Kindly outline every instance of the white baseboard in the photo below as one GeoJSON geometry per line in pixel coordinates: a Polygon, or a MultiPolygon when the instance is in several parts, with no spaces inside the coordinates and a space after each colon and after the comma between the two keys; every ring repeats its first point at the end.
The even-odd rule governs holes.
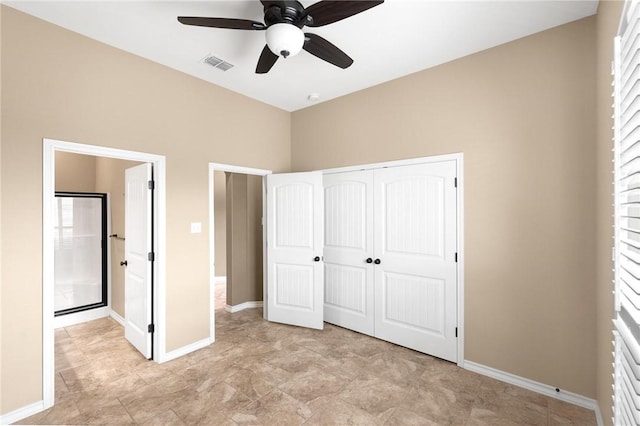
{"type": "Polygon", "coordinates": [[[102,307],[100,308],[92,309],[75,313],[54,317],[54,328],[58,328],[65,327],[102,318],[108,317],[110,313],[110,307],[102,307]]]}
{"type": "Polygon", "coordinates": [[[563,390],[555,390],[558,388],[515,375],[470,361],[465,360],[463,364],[463,368],[513,385],[545,395],[566,402],[595,411],[597,421],[599,426],[603,425],[603,422],[600,410],[596,400],[578,394],[563,390]]]}
{"type": "Polygon", "coordinates": [[[233,313],[252,308],[262,308],[263,306],[263,301],[252,301],[250,302],[245,302],[241,304],[230,306],[232,305],[225,305],[225,310],[230,313],[233,313]]]}
{"type": "Polygon", "coordinates": [[[177,349],[167,353],[157,362],[162,363],[167,362],[208,346],[213,343],[213,339],[209,338],[206,338],[201,340],[177,349]]]}
{"type": "Polygon", "coordinates": [[[110,314],[111,318],[115,320],[117,322],[122,326],[124,327],[125,325],[125,319],[117,313],[115,311],[111,310],[110,314]]]}
{"type": "Polygon", "coordinates": [[[26,418],[36,414],[44,410],[44,401],[39,401],[29,405],[0,416],[0,425],[8,425],[26,418]]]}
{"type": "Polygon", "coordinates": [[[217,285],[217,283],[226,282],[227,277],[225,276],[218,276],[214,277],[214,281],[217,285]]]}

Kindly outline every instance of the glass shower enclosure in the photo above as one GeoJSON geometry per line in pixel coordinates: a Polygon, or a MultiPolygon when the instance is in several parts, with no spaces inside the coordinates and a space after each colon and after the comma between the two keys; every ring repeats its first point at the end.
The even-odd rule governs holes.
{"type": "Polygon", "coordinates": [[[55,192],[54,225],[54,297],[55,317],[101,307],[107,306],[107,194],[85,193],[55,192]]]}

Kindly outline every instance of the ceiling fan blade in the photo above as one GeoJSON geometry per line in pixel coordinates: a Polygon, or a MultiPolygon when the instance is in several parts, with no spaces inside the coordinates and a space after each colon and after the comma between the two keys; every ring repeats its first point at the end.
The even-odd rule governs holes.
{"type": "Polygon", "coordinates": [[[366,0],[347,1],[339,0],[324,0],[316,3],[306,8],[305,13],[313,18],[312,22],[308,21],[304,24],[310,27],[318,27],[333,23],[357,14],[383,3],[383,0],[374,0],[370,1],[366,0]]]}
{"type": "Polygon", "coordinates": [[[266,44],[260,56],[255,72],[258,74],[264,74],[270,71],[270,70],[278,59],[278,55],[275,55],[269,48],[266,44]]]}
{"type": "Polygon", "coordinates": [[[353,59],[337,47],[325,39],[315,34],[305,33],[305,42],[303,46],[303,49],[315,56],[343,69],[348,68],[353,63],[353,59]]]}
{"type": "Polygon", "coordinates": [[[250,30],[264,30],[268,27],[260,22],[242,19],[224,18],[196,17],[185,17],[181,16],[177,18],[182,24],[207,27],[231,29],[250,30]]]}

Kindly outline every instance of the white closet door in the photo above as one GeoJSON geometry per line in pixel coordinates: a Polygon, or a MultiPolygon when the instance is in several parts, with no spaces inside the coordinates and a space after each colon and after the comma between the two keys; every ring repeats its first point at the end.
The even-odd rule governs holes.
{"type": "Polygon", "coordinates": [[[374,335],[373,255],[373,170],[328,174],[324,176],[325,230],[324,266],[325,270],[324,311],[325,321],[369,335],[374,335]]]}
{"type": "Polygon", "coordinates": [[[323,223],[322,172],[316,172],[269,175],[266,177],[267,189],[267,320],[317,329],[323,329],[323,275],[322,258],[323,238],[322,231],[323,223]]]}
{"type": "Polygon", "coordinates": [[[457,361],[456,328],[457,307],[456,298],[456,199],[454,181],[456,173],[455,160],[435,163],[380,169],[374,171],[376,205],[375,210],[375,333],[376,337],[451,361],[457,361]]]}

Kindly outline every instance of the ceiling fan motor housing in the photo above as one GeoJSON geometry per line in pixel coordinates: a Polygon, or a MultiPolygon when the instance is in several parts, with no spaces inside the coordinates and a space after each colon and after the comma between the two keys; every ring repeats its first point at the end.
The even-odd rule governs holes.
{"type": "Polygon", "coordinates": [[[304,43],[304,35],[301,29],[307,21],[307,16],[304,7],[297,1],[286,1],[272,4],[265,8],[265,14],[264,18],[267,26],[266,35],[266,41],[269,48],[274,54],[284,58],[295,55],[301,51],[304,43]]]}

